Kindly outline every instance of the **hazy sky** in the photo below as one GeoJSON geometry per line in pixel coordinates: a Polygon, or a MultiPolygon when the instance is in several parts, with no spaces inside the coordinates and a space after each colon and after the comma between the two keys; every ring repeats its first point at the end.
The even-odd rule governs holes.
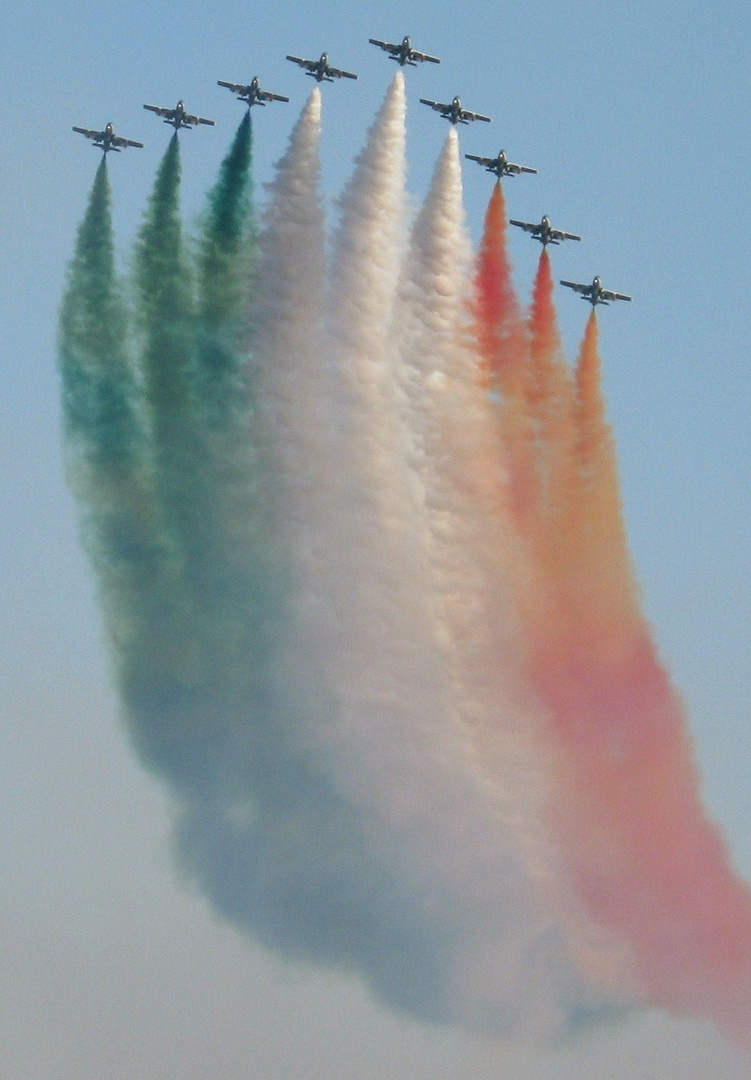
{"type": "MultiPolygon", "coordinates": [[[[319,0],[195,3],[84,0],[74,8],[33,0],[6,20],[0,40],[0,98],[3,108],[0,202],[1,447],[2,733],[0,813],[2,960],[0,964],[0,1073],[9,1080],[111,1080],[166,1077],[274,1080],[474,1076],[484,1080],[703,1080],[742,1080],[750,1063],[705,1025],[642,1015],[555,1053],[521,1050],[389,1016],[344,978],[285,967],[215,921],[203,900],[181,883],[170,861],[168,795],[135,764],[119,726],[93,581],[78,542],[76,514],[63,474],[54,335],[65,270],[99,157],[70,126],[101,127],[110,119],[119,132],[147,143],[110,161],[119,248],[127,258],[169,132],[141,104],[185,104],[218,123],[183,137],[185,213],[194,217],[240,118],[240,107],[215,80],[249,81],[253,74],[293,102],[254,112],[258,198],[312,84],[283,57],[330,52],[332,62],[360,73],[358,82],[324,87],[323,171],[331,210],[394,69],[367,37],[402,38],[444,58],[441,66],[408,71],[410,190],[420,200],[445,134],[445,123],[416,102],[420,96],[461,99],[495,121],[461,131],[463,151],[490,155],[500,148],[540,173],[505,183],[512,216],[536,221],[543,212],[585,241],[553,251],[555,276],[587,281],[596,273],[635,302],[603,311],[600,321],[606,392],[618,446],[628,528],[648,614],[668,666],[685,696],[710,813],[722,824],[739,868],[751,879],[751,697],[746,660],[751,653],[749,434],[748,210],[751,14],[746,3],[584,4],[576,0],[440,5],[414,0],[367,5],[319,0]]],[[[490,189],[488,175],[467,162],[466,203],[475,240],[490,189]]],[[[561,289],[558,304],[567,352],[575,352],[588,308],[561,289]]],[[[518,288],[527,298],[539,249],[522,234],[510,238],[518,288]]]]}

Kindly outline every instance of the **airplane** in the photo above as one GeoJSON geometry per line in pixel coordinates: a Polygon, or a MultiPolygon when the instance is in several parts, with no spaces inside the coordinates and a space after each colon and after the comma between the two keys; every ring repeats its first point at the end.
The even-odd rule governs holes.
{"type": "Polygon", "coordinates": [[[74,126],[73,130],[84,135],[88,138],[94,140],[94,147],[103,150],[104,154],[110,151],[120,152],[122,148],[131,147],[143,148],[143,143],[127,139],[115,134],[112,123],[107,123],[103,131],[98,131],[74,126]]]}
{"type": "Polygon", "coordinates": [[[429,106],[439,113],[453,125],[459,123],[468,124],[472,121],[480,121],[491,122],[491,118],[487,116],[464,109],[461,104],[460,98],[457,96],[448,104],[420,98],[420,102],[429,106]]]}
{"type": "Polygon", "coordinates": [[[536,169],[515,164],[508,161],[504,150],[501,150],[496,158],[490,158],[469,154],[465,154],[465,158],[477,162],[485,167],[486,171],[493,173],[500,179],[504,176],[515,176],[522,173],[537,174],[536,169]]]}
{"type": "Polygon", "coordinates": [[[227,82],[218,79],[218,85],[228,88],[234,93],[238,95],[237,99],[244,102],[250,107],[257,105],[265,106],[267,102],[276,101],[289,102],[289,98],[261,89],[258,77],[254,76],[250,84],[246,85],[227,82]]]}
{"type": "Polygon", "coordinates": [[[548,216],[543,216],[540,222],[535,224],[512,219],[510,219],[510,224],[520,227],[526,231],[531,233],[533,238],[539,241],[545,246],[548,244],[557,244],[566,239],[581,241],[580,235],[570,233],[551,227],[548,216]]]}
{"type": "Polygon", "coordinates": [[[412,48],[409,36],[405,36],[400,44],[394,44],[370,38],[369,43],[374,44],[390,54],[388,58],[398,62],[400,66],[417,66],[417,63],[425,62],[440,63],[440,59],[431,55],[417,51],[412,48]]]}
{"type": "Polygon", "coordinates": [[[561,284],[568,287],[581,294],[583,298],[592,304],[593,308],[598,304],[602,304],[607,306],[609,302],[617,300],[628,301],[633,300],[630,296],[607,290],[602,288],[600,278],[596,275],[590,285],[561,280],[561,284]]]}
{"type": "Polygon", "coordinates": [[[176,130],[201,124],[205,125],[214,126],[215,121],[197,116],[186,112],[183,100],[179,100],[173,109],[146,104],[143,105],[144,109],[151,111],[164,118],[164,122],[173,126],[176,130]]]}
{"type": "Polygon", "coordinates": [[[294,62],[304,69],[306,74],[316,79],[317,82],[327,81],[332,82],[336,79],[341,78],[358,79],[357,75],[344,70],[335,68],[329,65],[327,53],[323,52],[318,60],[309,60],[287,54],[286,59],[294,62]]]}

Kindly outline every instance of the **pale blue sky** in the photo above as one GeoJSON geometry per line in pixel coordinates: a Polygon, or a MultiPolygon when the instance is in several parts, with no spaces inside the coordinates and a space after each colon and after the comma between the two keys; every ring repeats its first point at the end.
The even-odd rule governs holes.
{"type": "MultiPolygon", "coordinates": [[[[492,115],[494,123],[461,130],[463,151],[490,155],[500,148],[540,173],[505,183],[512,216],[535,220],[543,213],[585,240],[553,251],[555,276],[588,281],[596,273],[635,302],[601,311],[606,396],[617,439],[629,532],[647,609],[665,658],[687,701],[708,803],[729,839],[737,865],[751,879],[751,681],[751,587],[747,563],[751,548],[748,211],[751,15],[747,3],[676,0],[610,5],[568,0],[346,3],[323,0],[194,3],[85,0],[75,7],[34,0],[7,17],[0,41],[0,99],[3,109],[0,180],[0,406],[2,751],[0,755],[0,849],[5,870],[0,895],[0,1073],[11,1080],[101,1080],[254,1076],[257,1080],[475,1076],[483,1080],[627,1080],[742,1080],[750,1065],[707,1027],[652,1017],[600,1034],[558,1055],[522,1051],[389,1017],[343,980],[284,969],[214,921],[201,900],[183,890],[169,863],[166,797],[132,760],[117,723],[91,575],[78,545],[75,509],[62,477],[55,333],[64,273],[99,155],[69,128],[114,122],[117,131],[147,144],[110,161],[119,247],[127,256],[169,131],[141,108],[143,101],[172,105],[178,97],[217,125],[183,137],[185,215],[195,215],[242,113],[216,79],[247,81],[254,75],[293,102],[254,111],[258,199],[312,82],[284,60],[285,52],[316,57],[325,47],[335,63],[360,73],[359,82],[324,87],[324,185],[333,201],[395,68],[366,39],[411,34],[415,44],[444,58],[441,66],[408,71],[410,190],[422,197],[446,128],[417,98],[461,95],[466,105],[492,115]]],[[[567,351],[574,353],[589,308],[561,289],[557,299],[567,351]]],[[[466,204],[475,240],[490,187],[487,174],[467,163],[466,204]]],[[[511,239],[516,281],[526,300],[539,249],[521,234],[511,239]]]]}

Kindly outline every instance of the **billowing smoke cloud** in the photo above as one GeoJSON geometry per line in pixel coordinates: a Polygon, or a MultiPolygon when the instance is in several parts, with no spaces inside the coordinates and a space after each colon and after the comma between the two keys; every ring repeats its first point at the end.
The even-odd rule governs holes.
{"type": "Polygon", "coordinates": [[[357,972],[387,1003],[419,1017],[540,1040],[557,1039],[583,1023],[641,1002],[710,1015],[738,1035],[748,1034],[751,902],[700,807],[684,719],[641,617],[621,517],[612,440],[604,417],[593,315],[573,375],[563,359],[555,321],[549,259],[543,252],[528,316],[511,287],[501,184],[494,188],[476,261],[465,228],[457,134],[450,130],[422,209],[411,226],[405,207],[406,105],[402,73],[394,78],[342,196],[329,259],[319,183],[320,91],[313,89],[274,175],[260,223],[251,202],[251,115],[244,117],[207,201],[199,237],[186,244],[180,221],[178,136],[164,155],[137,244],[130,313],[116,276],[106,165],[99,168],[79,236],[61,316],[60,351],[68,464],[100,590],[127,730],[142,761],[166,781],[174,798],[178,863],[222,915],[272,949],[299,960],[357,972]]]}

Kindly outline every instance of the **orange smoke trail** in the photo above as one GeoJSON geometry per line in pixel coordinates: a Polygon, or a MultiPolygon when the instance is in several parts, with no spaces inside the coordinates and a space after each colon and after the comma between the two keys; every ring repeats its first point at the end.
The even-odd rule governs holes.
{"type": "Polygon", "coordinates": [[[576,370],[576,480],[565,528],[569,536],[548,586],[556,597],[544,620],[530,628],[533,681],[550,715],[550,732],[559,752],[558,792],[554,828],[567,857],[572,884],[591,916],[630,945],[634,975],[648,1000],[671,1011],[709,1015],[737,1037],[751,1038],[751,892],[732,870],[720,835],[703,813],[683,708],[660,662],[648,628],[639,611],[622,518],[612,435],[604,415],[595,313],[591,313],[576,370]]]}

